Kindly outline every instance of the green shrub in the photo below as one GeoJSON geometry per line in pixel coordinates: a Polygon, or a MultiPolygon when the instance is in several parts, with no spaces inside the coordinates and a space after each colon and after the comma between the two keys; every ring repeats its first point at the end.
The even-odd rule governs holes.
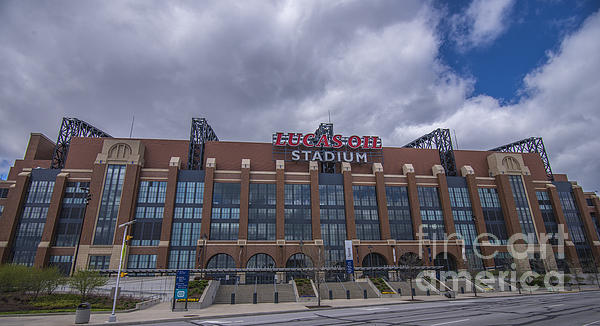
{"type": "Polygon", "coordinates": [[[78,291],[81,295],[81,300],[85,301],[86,299],[92,291],[99,287],[106,285],[108,281],[108,278],[100,276],[99,271],[87,270],[78,270],[72,277],[68,279],[68,284],[73,288],[78,291]]]}
{"type": "Polygon", "coordinates": [[[312,285],[309,279],[306,279],[301,278],[297,279],[294,279],[298,291],[298,295],[302,297],[314,297],[315,295],[312,285]]]}
{"type": "Polygon", "coordinates": [[[31,271],[32,268],[21,265],[10,264],[0,266],[0,293],[17,292],[24,292],[29,291],[31,287],[30,283],[31,271]]]}
{"type": "Polygon", "coordinates": [[[393,293],[393,290],[389,288],[389,287],[383,279],[384,278],[379,277],[377,278],[371,278],[371,280],[378,290],[382,293],[386,292],[387,293],[393,293]]]}
{"type": "Polygon", "coordinates": [[[202,295],[209,282],[210,281],[202,279],[196,280],[197,279],[194,280],[189,282],[188,287],[188,297],[191,298],[200,298],[202,295]]]}

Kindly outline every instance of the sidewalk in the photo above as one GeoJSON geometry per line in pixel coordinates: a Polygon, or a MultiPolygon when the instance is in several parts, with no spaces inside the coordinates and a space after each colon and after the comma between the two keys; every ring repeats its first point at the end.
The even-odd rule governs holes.
{"type": "MultiPolygon", "coordinates": [[[[171,312],[171,303],[164,302],[145,310],[117,313],[117,322],[108,325],[129,325],[160,322],[225,317],[231,317],[241,315],[252,315],[274,313],[307,311],[312,310],[305,306],[317,303],[282,303],[238,304],[234,305],[224,304],[213,305],[204,309],[190,310],[186,312],[171,312]]],[[[74,325],[75,314],[67,315],[26,316],[10,317],[0,317],[0,324],[4,326],[31,325],[57,326],[74,325]]],[[[407,295],[400,298],[348,299],[322,300],[321,304],[336,308],[346,308],[390,304],[413,303],[407,295]]],[[[110,313],[92,313],[89,325],[106,325],[110,313]]],[[[496,292],[494,293],[478,293],[477,298],[519,296],[518,292],[496,292]]],[[[429,302],[450,300],[445,297],[438,295],[430,296],[415,296],[416,302],[429,302]]],[[[476,299],[472,293],[458,294],[456,300],[467,299],[476,299]]],[[[523,292],[522,296],[547,294],[552,292],[538,291],[531,294],[523,292]]],[[[598,290],[597,286],[593,288],[582,287],[582,291],[598,290]]]]}

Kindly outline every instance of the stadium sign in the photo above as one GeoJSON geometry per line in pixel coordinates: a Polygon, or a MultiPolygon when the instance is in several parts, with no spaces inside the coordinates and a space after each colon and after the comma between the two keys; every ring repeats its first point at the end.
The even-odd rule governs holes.
{"type": "Polygon", "coordinates": [[[309,161],[332,162],[345,162],[368,163],[372,161],[369,157],[373,156],[373,152],[380,152],[382,149],[381,139],[377,136],[362,136],[354,135],[346,137],[340,134],[330,135],[326,134],[318,135],[314,133],[288,133],[278,132],[273,135],[272,143],[274,147],[280,149],[278,152],[286,154],[286,159],[292,161],[309,161]]]}

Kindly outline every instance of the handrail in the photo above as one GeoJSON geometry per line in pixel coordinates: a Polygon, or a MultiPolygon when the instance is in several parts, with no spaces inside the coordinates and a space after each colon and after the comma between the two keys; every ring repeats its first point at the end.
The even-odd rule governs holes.
{"type": "Polygon", "coordinates": [[[324,284],[327,289],[328,292],[330,290],[328,286],[326,281],[325,280],[321,283],[324,284]]]}
{"type": "Polygon", "coordinates": [[[336,276],[337,281],[339,282],[342,287],[343,287],[344,291],[348,291],[346,287],[344,285],[339,278],[339,276],[336,276]]]}
{"type": "Polygon", "coordinates": [[[466,281],[470,283],[475,287],[481,291],[482,292],[489,292],[483,288],[477,284],[477,283],[470,280],[471,279],[464,277],[466,278],[462,278],[466,281]]]}

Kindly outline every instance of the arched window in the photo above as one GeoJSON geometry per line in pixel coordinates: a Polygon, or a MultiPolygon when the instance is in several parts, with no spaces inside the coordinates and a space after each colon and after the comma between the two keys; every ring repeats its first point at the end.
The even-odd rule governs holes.
{"type": "MultiPolygon", "coordinates": [[[[385,257],[378,253],[369,253],[363,258],[362,265],[364,267],[379,267],[388,265],[385,257]]],[[[381,269],[381,270],[374,269],[372,270],[365,270],[365,274],[371,277],[384,277],[388,274],[386,270],[381,269]]]]}
{"type": "Polygon", "coordinates": [[[249,268],[275,268],[275,261],[270,255],[262,253],[261,253],[253,255],[250,259],[249,259],[246,267],[249,268]]]}
{"type": "Polygon", "coordinates": [[[290,256],[286,263],[286,268],[308,268],[313,266],[312,259],[311,261],[310,257],[302,253],[297,253],[291,256],[290,256]]]}
{"type": "MultiPolygon", "coordinates": [[[[286,263],[286,268],[308,268],[313,267],[313,263],[309,256],[302,253],[296,253],[289,257],[286,263]]],[[[310,271],[291,271],[286,273],[286,277],[287,281],[292,279],[303,278],[309,278],[313,272],[310,271]]]]}
{"type": "Polygon", "coordinates": [[[457,266],[456,259],[453,255],[449,253],[443,252],[444,253],[440,253],[435,257],[434,261],[434,265],[437,266],[442,266],[444,271],[455,271],[457,270],[457,266]]]}
{"type": "MultiPolygon", "coordinates": [[[[234,260],[229,254],[220,253],[212,256],[208,262],[207,267],[209,269],[220,269],[237,268],[234,260]]],[[[219,280],[221,284],[235,284],[237,276],[235,272],[215,271],[217,272],[211,272],[207,274],[210,278],[214,279],[219,280]]]]}
{"type": "MultiPolygon", "coordinates": [[[[270,255],[262,253],[260,253],[252,256],[248,261],[246,267],[250,268],[271,269],[276,267],[274,259],[270,255]]],[[[274,282],[275,272],[266,270],[266,271],[246,272],[246,284],[270,284],[274,282]]]]}
{"type": "Polygon", "coordinates": [[[215,256],[211,257],[207,265],[207,268],[211,269],[224,268],[235,268],[236,266],[234,259],[230,256],[231,255],[220,253],[222,254],[213,255],[215,256]]]}

